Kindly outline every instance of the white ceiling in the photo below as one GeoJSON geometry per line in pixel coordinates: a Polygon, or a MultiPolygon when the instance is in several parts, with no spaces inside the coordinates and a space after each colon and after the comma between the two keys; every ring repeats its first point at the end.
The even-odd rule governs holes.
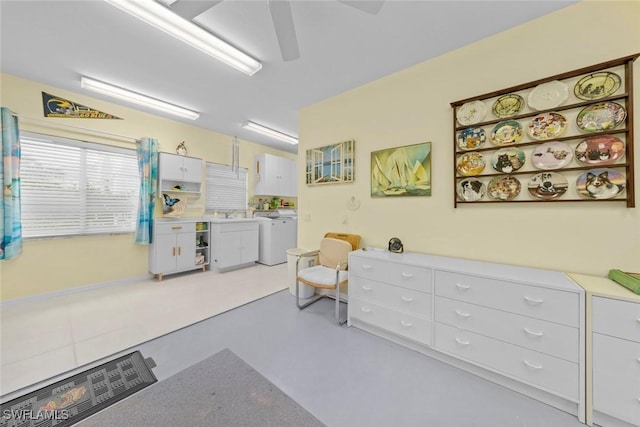
{"type": "MultiPolygon", "coordinates": [[[[298,110],[304,107],[567,6],[575,1],[419,1],[387,0],[377,15],[371,15],[333,0],[312,1],[294,0],[291,5],[301,58],[290,62],[282,61],[266,1],[224,0],[195,19],[197,23],[263,62],[263,68],[251,78],[149,26],[102,1],[96,0],[72,1],[18,1],[0,0],[0,68],[2,72],[80,93],[80,75],[86,75],[200,112],[200,118],[186,123],[294,153],[298,147],[260,136],[239,126],[243,121],[252,120],[294,136],[298,136],[298,110]]],[[[87,95],[118,103],[114,100],[87,91],[87,95]]]]}

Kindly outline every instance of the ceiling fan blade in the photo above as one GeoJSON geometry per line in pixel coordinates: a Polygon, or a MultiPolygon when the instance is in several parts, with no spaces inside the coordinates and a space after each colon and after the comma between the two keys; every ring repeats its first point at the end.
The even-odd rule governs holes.
{"type": "Polygon", "coordinates": [[[385,0],[337,0],[341,3],[352,7],[370,14],[375,15],[379,12],[383,5],[385,0]]]}
{"type": "Polygon", "coordinates": [[[169,8],[175,13],[185,19],[191,20],[221,2],[223,0],[178,0],[170,4],[169,8]]]}
{"type": "Polygon", "coordinates": [[[285,0],[269,0],[268,5],[274,27],[278,41],[282,57],[284,61],[291,61],[299,58],[300,56],[295,28],[291,11],[290,1],[285,0]]]}

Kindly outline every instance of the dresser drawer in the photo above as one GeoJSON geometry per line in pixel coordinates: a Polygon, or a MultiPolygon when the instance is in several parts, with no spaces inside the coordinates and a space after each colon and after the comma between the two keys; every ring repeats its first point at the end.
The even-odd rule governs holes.
{"type": "Polygon", "coordinates": [[[435,305],[435,321],[443,323],[537,351],[543,353],[577,363],[579,362],[579,329],[515,314],[436,296],[435,305]]]}
{"type": "Polygon", "coordinates": [[[355,256],[350,258],[349,270],[351,275],[357,276],[382,282],[423,292],[432,293],[432,270],[428,268],[406,265],[374,259],[367,259],[355,256]]]}
{"type": "Polygon", "coordinates": [[[435,294],[449,298],[532,317],[575,327],[579,327],[580,299],[578,294],[535,286],[504,281],[482,277],[442,271],[437,271],[435,277],[435,294]]]}
{"type": "Polygon", "coordinates": [[[592,327],[593,331],[633,341],[640,343],[640,304],[632,302],[600,297],[593,297],[592,316],[592,327]]]}
{"type": "Polygon", "coordinates": [[[170,234],[188,232],[196,232],[196,222],[185,222],[169,223],[165,223],[155,222],[154,225],[156,234],[170,234]]]}
{"type": "Polygon", "coordinates": [[[495,371],[502,373],[566,398],[573,401],[579,401],[579,365],[568,361],[550,356],[440,323],[435,322],[435,347],[442,351],[495,371]]]}
{"type": "Polygon", "coordinates": [[[431,345],[431,322],[424,318],[408,314],[395,310],[355,298],[350,297],[349,300],[348,310],[350,319],[355,319],[365,322],[382,329],[423,344],[427,345],[431,345]]]}
{"type": "Polygon", "coordinates": [[[432,308],[432,295],[414,290],[386,284],[356,276],[352,276],[349,285],[349,297],[354,297],[365,301],[396,308],[403,312],[410,313],[429,318],[431,318],[432,308]]]}
{"type": "Polygon", "coordinates": [[[635,425],[640,425],[640,343],[615,338],[605,335],[593,333],[593,409],[611,415],[635,425]]]}

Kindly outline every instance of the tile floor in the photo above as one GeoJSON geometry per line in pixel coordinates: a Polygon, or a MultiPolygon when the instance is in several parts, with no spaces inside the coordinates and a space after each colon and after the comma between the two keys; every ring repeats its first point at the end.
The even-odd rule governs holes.
{"type": "Polygon", "coordinates": [[[287,287],[287,265],[267,266],[257,264],[253,267],[222,273],[211,271],[165,276],[161,282],[152,279],[121,284],[41,299],[0,305],[0,397],[136,345],[281,290],[287,287]]]}

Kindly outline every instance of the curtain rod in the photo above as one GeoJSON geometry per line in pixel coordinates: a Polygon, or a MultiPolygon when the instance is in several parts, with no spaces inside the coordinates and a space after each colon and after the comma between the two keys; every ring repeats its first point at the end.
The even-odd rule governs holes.
{"type": "Polygon", "coordinates": [[[28,116],[20,115],[12,112],[13,115],[19,118],[39,122],[45,123],[49,125],[54,125],[72,128],[75,129],[92,132],[111,136],[126,139],[132,140],[135,142],[139,141],[141,138],[134,137],[100,130],[87,128],[63,123],[55,122],[51,122],[47,120],[28,116]]]}

